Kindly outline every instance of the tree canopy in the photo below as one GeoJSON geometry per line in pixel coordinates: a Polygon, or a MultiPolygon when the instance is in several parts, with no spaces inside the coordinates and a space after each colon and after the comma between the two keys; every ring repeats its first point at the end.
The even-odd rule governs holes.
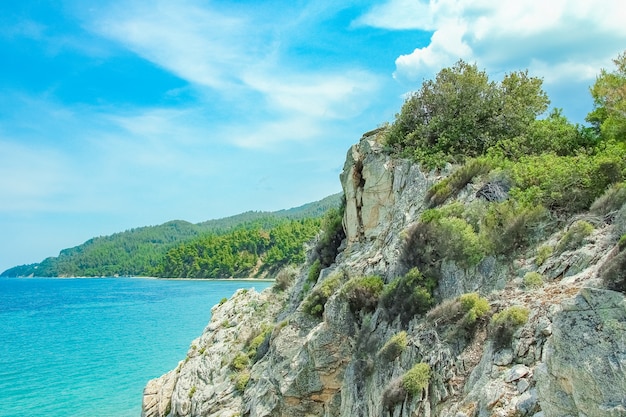
{"type": "Polygon", "coordinates": [[[486,73],[479,70],[477,66],[460,60],[454,66],[441,70],[434,80],[426,80],[419,90],[411,95],[406,101],[386,135],[387,145],[404,155],[412,157],[427,165],[436,166],[447,162],[480,155],[500,140],[523,135],[537,116],[546,111],[549,103],[548,97],[542,89],[542,80],[529,76],[527,71],[508,73],[500,83],[490,81],[486,73]]]}
{"type": "Polygon", "coordinates": [[[616,67],[614,71],[610,72],[605,69],[602,70],[591,89],[591,94],[594,100],[594,110],[587,117],[587,121],[591,123],[604,137],[621,141],[626,141],[626,51],[613,60],[616,67]]]}

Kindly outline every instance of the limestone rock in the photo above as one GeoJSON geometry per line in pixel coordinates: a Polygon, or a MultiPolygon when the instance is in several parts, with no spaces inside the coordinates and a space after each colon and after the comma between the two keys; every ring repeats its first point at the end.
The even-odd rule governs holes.
{"type": "Polygon", "coordinates": [[[553,322],[552,336],[546,346],[544,363],[538,367],[537,382],[542,409],[547,417],[570,415],[584,415],[589,417],[612,416],[626,416],[626,301],[622,294],[607,290],[584,288],[573,301],[563,305],[553,322]]]}

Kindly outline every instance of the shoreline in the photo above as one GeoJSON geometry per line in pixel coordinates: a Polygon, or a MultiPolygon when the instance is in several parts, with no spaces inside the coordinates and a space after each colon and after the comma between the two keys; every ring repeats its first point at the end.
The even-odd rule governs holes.
{"type": "Polygon", "coordinates": [[[78,276],[72,277],[39,277],[29,276],[27,277],[1,277],[1,278],[24,279],[134,279],[157,280],[180,281],[190,281],[233,282],[274,282],[276,279],[264,278],[170,278],[154,277],[132,276],[109,276],[87,277],[82,277],[78,276]]]}

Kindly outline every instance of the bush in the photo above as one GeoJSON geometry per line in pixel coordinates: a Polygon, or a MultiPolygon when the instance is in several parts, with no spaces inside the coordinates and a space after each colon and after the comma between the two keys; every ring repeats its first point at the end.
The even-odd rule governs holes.
{"type": "Polygon", "coordinates": [[[554,250],[552,246],[549,246],[545,245],[538,248],[535,260],[536,265],[539,266],[543,265],[543,264],[552,254],[554,250]]]}
{"type": "Polygon", "coordinates": [[[527,322],[530,312],[528,308],[517,306],[513,306],[503,310],[500,312],[493,315],[490,324],[496,347],[502,347],[510,344],[513,335],[518,328],[527,322]]]}
{"type": "Polygon", "coordinates": [[[465,313],[463,320],[466,327],[473,326],[478,319],[486,315],[490,310],[490,304],[486,298],[480,297],[478,293],[468,293],[460,296],[459,299],[462,309],[465,313]]]}
{"type": "Polygon", "coordinates": [[[604,216],[612,212],[619,210],[626,202],[626,183],[622,182],[623,183],[615,184],[610,187],[599,197],[595,200],[591,206],[590,211],[595,214],[604,216]]]}
{"type": "Polygon", "coordinates": [[[243,371],[239,372],[235,378],[235,388],[238,392],[243,393],[249,382],[251,376],[249,370],[241,370],[243,371]]]}
{"type": "Polygon", "coordinates": [[[421,274],[417,268],[413,268],[405,275],[396,279],[389,284],[385,286],[381,295],[381,302],[386,311],[388,317],[393,318],[399,316],[402,323],[408,323],[415,315],[425,313],[433,305],[433,299],[432,292],[437,284],[434,280],[426,278],[421,274]]]}
{"type": "Polygon", "coordinates": [[[620,251],[624,251],[622,250],[626,249],[626,234],[625,234],[621,236],[618,242],[618,247],[620,251]]]}
{"type": "Polygon", "coordinates": [[[561,253],[568,250],[573,250],[579,248],[582,244],[585,238],[589,236],[594,230],[593,226],[590,223],[580,220],[573,223],[563,237],[559,241],[555,249],[556,253],[561,253]]]}
{"type": "Polygon", "coordinates": [[[543,276],[537,272],[529,272],[524,275],[523,279],[523,283],[524,287],[528,289],[539,288],[543,286],[543,276]]]}
{"type": "Polygon", "coordinates": [[[343,288],[341,294],[347,301],[353,314],[359,311],[371,312],[374,311],[377,305],[384,286],[384,283],[381,277],[377,276],[368,276],[366,277],[360,277],[352,278],[343,288]]]}
{"type": "Polygon", "coordinates": [[[316,286],[303,302],[303,310],[307,313],[313,316],[319,317],[323,317],[324,307],[325,303],[340,285],[341,275],[336,274],[329,277],[324,281],[316,286]]]}
{"type": "Polygon", "coordinates": [[[402,386],[410,396],[416,396],[421,393],[428,385],[430,377],[430,366],[425,363],[418,363],[403,375],[402,380],[402,386]]]}
{"type": "Polygon", "coordinates": [[[406,348],[408,344],[407,334],[406,331],[401,331],[390,338],[380,350],[379,349],[378,355],[388,361],[391,361],[397,358],[406,348]]]}
{"type": "Polygon", "coordinates": [[[433,185],[426,193],[426,200],[429,207],[434,207],[443,203],[449,198],[457,194],[477,176],[488,173],[491,169],[491,165],[487,159],[471,159],[455,171],[449,176],[433,185]]]}
{"type": "Polygon", "coordinates": [[[322,231],[315,248],[315,253],[317,258],[320,262],[322,267],[329,267],[335,260],[341,243],[345,237],[345,233],[342,222],[345,209],[345,195],[340,209],[333,208],[329,209],[322,220],[322,231]]]}
{"type": "Polygon", "coordinates": [[[424,269],[424,272],[437,276],[439,263],[446,259],[455,261],[462,267],[476,266],[485,255],[486,251],[483,242],[472,226],[465,219],[461,218],[463,214],[463,206],[457,203],[437,209],[426,210],[421,217],[421,222],[409,230],[403,259],[413,266],[424,269]]]}
{"type": "Polygon", "coordinates": [[[599,197],[610,184],[623,180],[626,167],[626,150],[623,146],[615,144],[607,144],[604,148],[599,150],[595,155],[581,154],[574,156],[559,156],[549,153],[521,158],[516,162],[508,165],[508,170],[514,183],[510,195],[518,201],[531,205],[542,205],[557,214],[566,216],[584,211],[599,197]]]}
{"type": "Polygon", "coordinates": [[[287,267],[280,270],[277,275],[275,281],[273,288],[277,291],[283,291],[289,288],[293,283],[297,274],[296,268],[291,267],[287,267]]]}
{"type": "Polygon", "coordinates": [[[542,228],[538,227],[547,216],[546,210],[541,206],[529,206],[521,204],[511,200],[508,200],[501,203],[494,203],[490,205],[482,221],[481,228],[481,234],[489,252],[499,255],[512,256],[527,247],[537,239],[537,235],[542,228]]]}
{"type": "Polygon", "coordinates": [[[269,340],[273,330],[273,326],[268,325],[264,324],[261,328],[260,332],[256,336],[252,338],[248,344],[247,349],[247,354],[250,359],[256,361],[260,359],[266,353],[269,346],[269,340]]]}
{"type": "Polygon", "coordinates": [[[246,368],[249,364],[249,356],[242,352],[239,352],[233,359],[231,362],[230,366],[233,370],[238,371],[240,371],[246,368]]]}
{"type": "Polygon", "coordinates": [[[601,268],[599,272],[600,277],[607,288],[618,292],[626,293],[626,251],[622,250],[614,257],[605,263],[601,268]]]}

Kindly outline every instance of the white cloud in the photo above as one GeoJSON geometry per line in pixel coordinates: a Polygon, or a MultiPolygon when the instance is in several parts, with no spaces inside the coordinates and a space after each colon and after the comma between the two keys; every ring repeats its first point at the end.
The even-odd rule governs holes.
{"type": "Polygon", "coordinates": [[[426,30],[434,32],[429,44],[420,46],[411,53],[397,57],[395,77],[415,80],[432,77],[439,69],[452,63],[461,58],[497,73],[526,68],[536,71],[533,75],[544,77],[547,84],[572,78],[592,81],[601,66],[610,65],[610,59],[623,50],[626,39],[626,14],[620,0],[553,0],[547,2],[543,0],[506,0],[495,2],[491,0],[438,0],[409,2],[405,0],[390,0],[385,4],[373,7],[369,12],[359,19],[357,23],[393,30],[402,29],[426,30]]]}

